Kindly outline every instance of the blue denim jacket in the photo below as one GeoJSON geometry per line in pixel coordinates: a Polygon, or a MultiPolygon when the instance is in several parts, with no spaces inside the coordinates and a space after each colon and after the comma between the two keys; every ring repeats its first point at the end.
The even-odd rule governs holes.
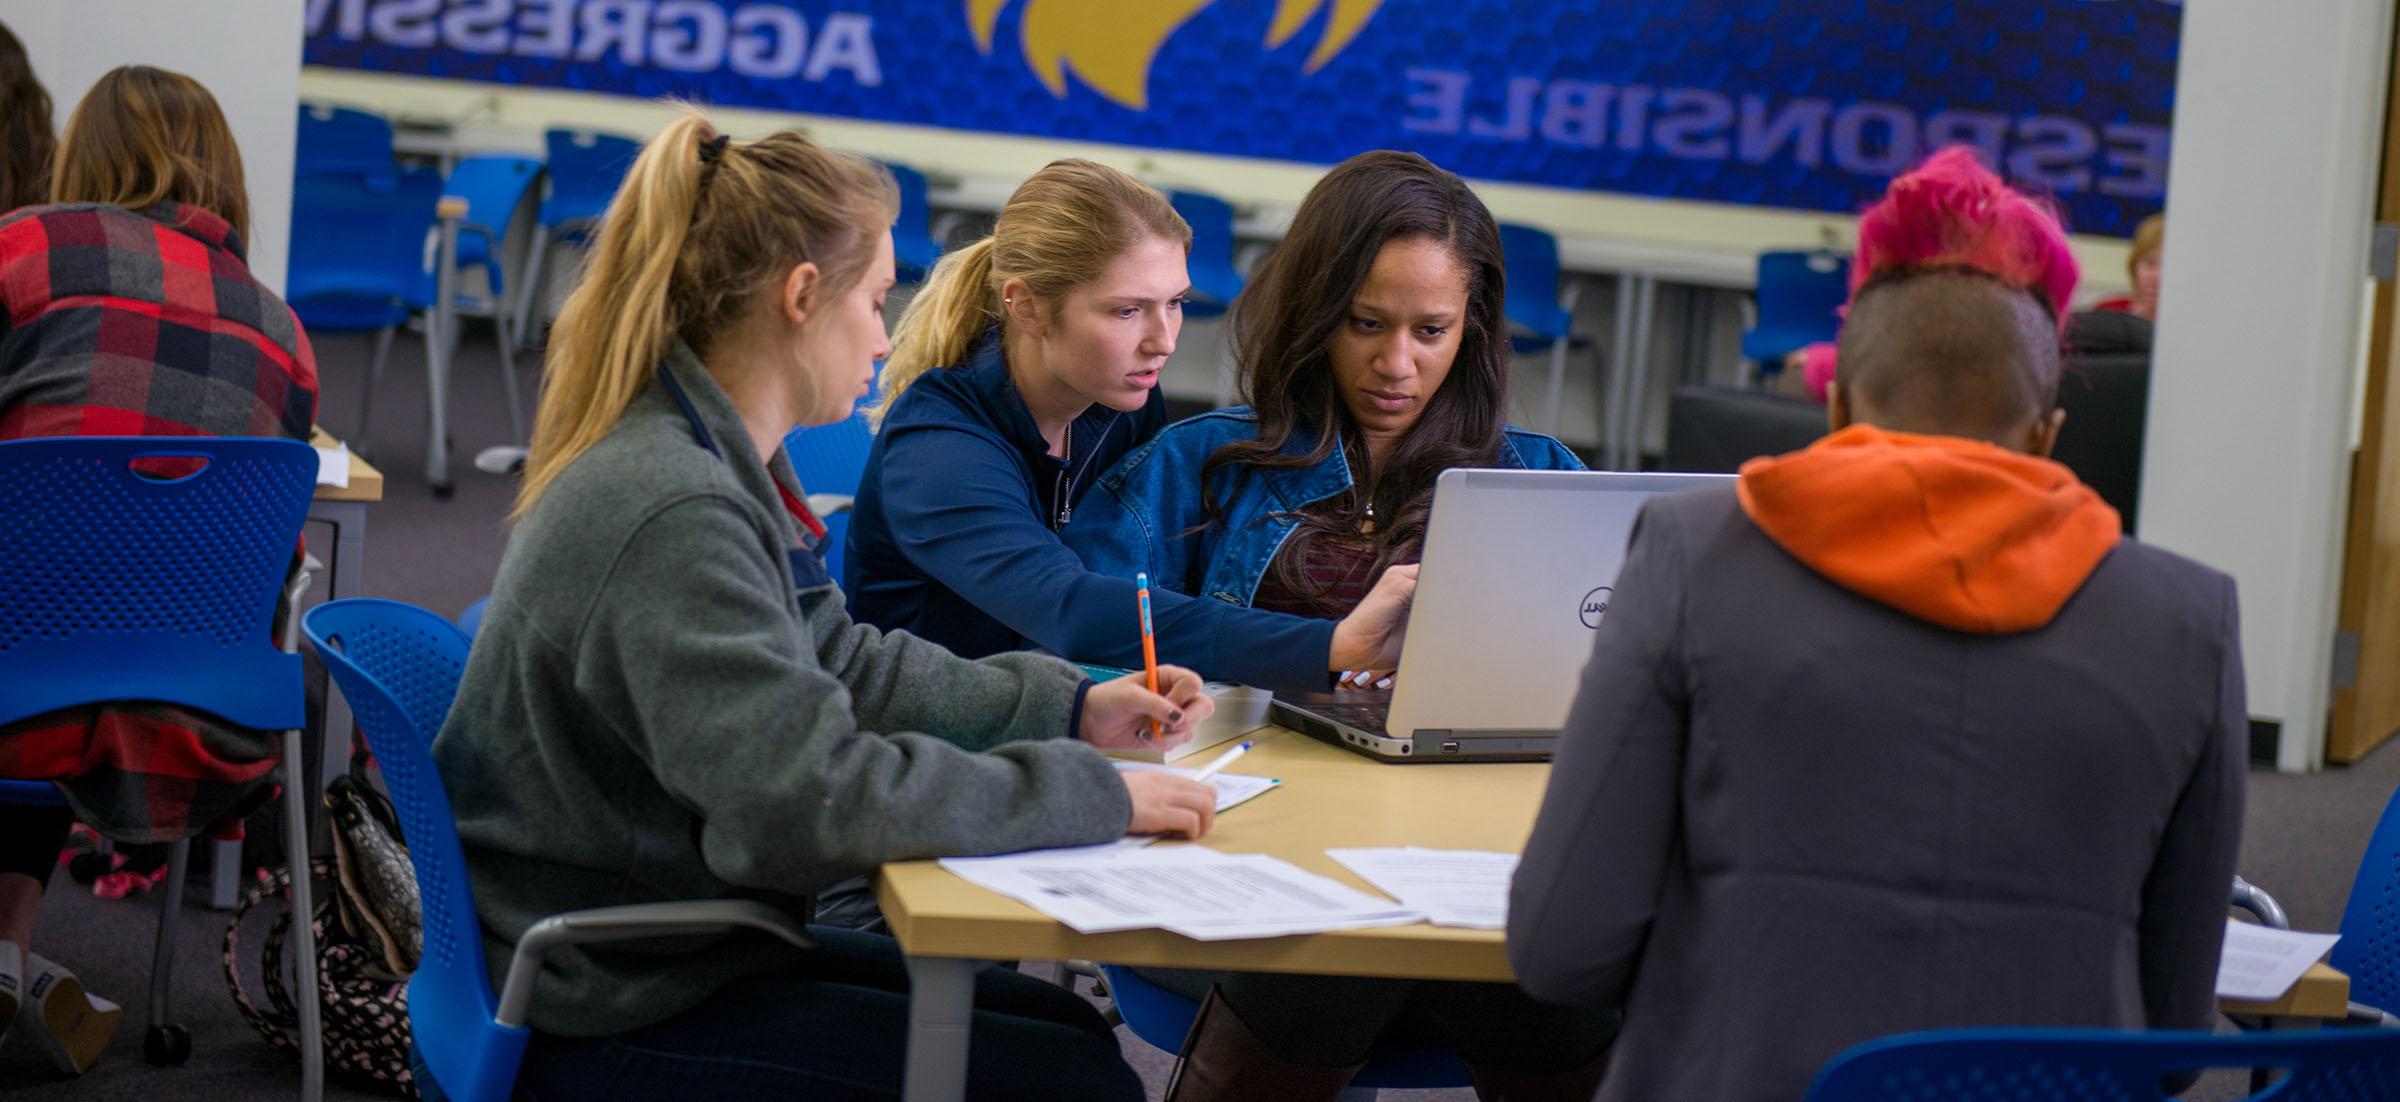
{"type": "MultiPolygon", "coordinates": [[[[1082,502],[1062,536],[1090,570],[1122,577],[1146,570],[1155,587],[1247,607],[1274,557],[1297,523],[1294,512],[1349,491],[1353,480],[1344,449],[1337,447],[1315,467],[1259,471],[1238,479],[1227,469],[1214,476],[1225,514],[1223,523],[1209,525],[1201,489],[1201,469],[1219,447],[1257,436],[1256,417],[1249,407],[1232,407],[1196,416],[1167,427],[1104,474],[1082,502]]],[[[1581,470],[1585,465],[1555,438],[1510,426],[1505,428],[1496,463],[1507,468],[1581,470]]],[[[1317,440],[1303,428],[1295,432],[1280,454],[1306,455],[1317,440]]]]}

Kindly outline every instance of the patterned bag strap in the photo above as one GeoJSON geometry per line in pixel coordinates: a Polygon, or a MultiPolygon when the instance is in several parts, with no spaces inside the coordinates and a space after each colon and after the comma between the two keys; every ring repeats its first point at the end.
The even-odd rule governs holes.
{"type": "Polygon", "coordinates": [[[288,1053],[297,1053],[300,1048],[296,1034],[298,1015],[279,979],[280,943],[290,918],[288,910],[271,925],[262,962],[262,983],[275,1012],[262,1011],[245,985],[240,964],[240,931],[247,916],[270,896],[288,897],[291,879],[288,866],[245,891],[232,912],[223,941],[221,961],[228,989],[242,1016],[273,1046],[288,1053]]]}

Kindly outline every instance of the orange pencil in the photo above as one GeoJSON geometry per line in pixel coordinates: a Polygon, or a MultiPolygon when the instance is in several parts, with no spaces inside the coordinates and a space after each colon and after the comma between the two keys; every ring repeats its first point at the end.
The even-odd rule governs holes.
{"type": "MultiPolygon", "coordinates": [[[[1159,691],[1159,676],[1147,575],[1143,572],[1137,575],[1137,584],[1142,646],[1149,691],[1156,695],[1159,691]]],[[[1149,739],[1163,738],[1163,732],[1158,721],[1152,718],[1149,739]]]]}

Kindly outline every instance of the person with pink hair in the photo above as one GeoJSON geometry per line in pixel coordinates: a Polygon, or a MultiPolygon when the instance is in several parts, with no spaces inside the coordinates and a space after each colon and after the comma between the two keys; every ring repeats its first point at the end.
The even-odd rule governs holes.
{"type": "Polygon", "coordinates": [[[2048,454],[2064,420],[2055,400],[2062,358],[2060,316],[2078,275],[2056,217],[1958,150],[1946,150],[1898,180],[1864,218],[1853,292],[1828,393],[1829,436],[1802,451],[1748,462],[1735,484],[1652,498],[1640,516],[1558,746],[1544,801],[1511,887],[1507,944],[1519,985],[1539,1000],[1625,1013],[1598,1100],[1799,1098],[1820,1066],[1848,1047],[1897,1032],[1979,1026],[2207,1029],[2241,824],[2248,734],[2234,585],[2224,574],[2122,536],[2119,514],[2048,454]]]}
{"type": "MultiPolygon", "coordinates": [[[[1886,196],[1860,218],[1858,249],[1851,268],[1851,303],[1869,284],[1927,270],[1952,269],[1976,272],[2038,294],[2063,333],[2080,271],[2057,213],[2047,204],[2011,189],[1978,160],[1972,146],[1948,146],[1893,183],[1886,196]]],[[[1785,370],[1798,367],[1810,396],[1823,403],[1836,373],[1837,342],[1818,342],[1792,354],[1785,370]]]]}

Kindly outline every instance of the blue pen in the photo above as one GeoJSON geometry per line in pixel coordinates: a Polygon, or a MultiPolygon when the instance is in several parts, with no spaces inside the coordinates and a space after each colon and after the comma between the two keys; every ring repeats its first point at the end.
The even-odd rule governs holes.
{"type": "Polygon", "coordinates": [[[1201,768],[1195,775],[1195,779],[1204,781],[1212,777],[1252,748],[1253,743],[1246,740],[1225,752],[1201,768]]]}

